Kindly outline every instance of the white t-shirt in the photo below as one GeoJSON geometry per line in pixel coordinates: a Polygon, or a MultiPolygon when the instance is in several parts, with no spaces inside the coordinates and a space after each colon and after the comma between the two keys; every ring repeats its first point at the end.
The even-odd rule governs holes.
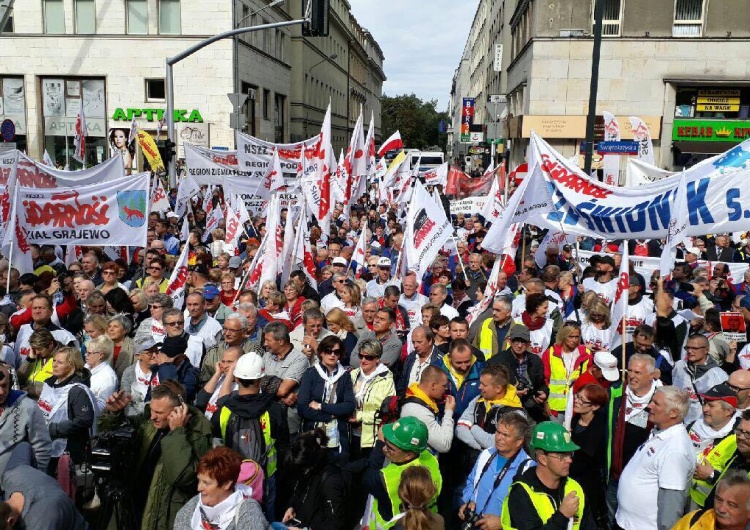
{"type": "Polygon", "coordinates": [[[398,303],[406,309],[408,316],[410,325],[410,329],[413,329],[421,323],[421,309],[425,304],[429,303],[429,298],[419,293],[415,293],[411,299],[402,294],[401,295],[398,303]]]}
{"type": "MultiPolygon", "coordinates": [[[[640,325],[646,323],[647,318],[654,313],[654,305],[652,299],[643,296],[641,300],[638,304],[632,305],[628,305],[626,316],[625,329],[626,329],[625,344],[632,342],[632,335],[635,329],[640,325]]],[[[617,333],[612,339],[612,344],[611,348],[613,349],[622,344],[621,334],[617,333]]],[[[621,330],[621,321],[617,327],[621,330]]]]}
{"type": "Polygon", "coordinates": [[[590,277],[583,280],[582,284],[586,292],[587,291],[593,291],[609,306],[615,298],[618,279],[614,278],[608,282],[604,283],[600,283],[594,277],[590,277]]]}
{"type": "Polygon", "coordinates": [[[610,341],[612,333],[610,328],[599,329],[590,322],[585,322],[581,328],[581,343],[591,350],[593,352],[604,350],[608,350],[610,345],[610,341]]]}
{"type": "MultiPolygon", "coordinates": [[[[521,315],[526,309],[526,294],[524,293],[514,298],[512,302],[511,313],[512,318],[516,319],[520,319],[521,315]]],[[[547,317],[549,317],[556,307],[555,303],[549,300],[547,313],[547,317]]],[[[545,295],[547,295],[547,290],[545,290],[545,295]]]]}
{"type": "Polygon", "coordinates": [[[326,315],[332,309],[337,307],[341,309],[345,309],[345,305],[337,295],[335,290],[324,297],[321,301],[321,311],[326,315]]]}
{"type": "Polygon", "coordinates": [[[624,469],[619,479],[618,494],[618,510],[616,516],[617,524],[625,530],[657,530],[658,500],[658,488],[681,491],[686,490],[692,479],[696,463],[694,449],[684,425],[680,423],[662,431],[654,430],[649,440],[639,448],[624,469]]]}

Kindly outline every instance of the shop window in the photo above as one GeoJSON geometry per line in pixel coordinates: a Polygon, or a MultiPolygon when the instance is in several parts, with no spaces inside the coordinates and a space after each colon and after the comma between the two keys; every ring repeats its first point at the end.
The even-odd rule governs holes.
{"type": "Polygon", "coordinates": [[[602,31],[602,36],[620,36],[620,29],[622,13],[622,0],[604,0],[603,4],[602,31]]]}
{"type": "Polygon", "coordinates": [[[181,11],[180,0],[159,0],[159,34],[181,34],[181,11]]]}
{"type": "Polygon", "coordinates": [[[147,0],[127,0],[127,34],[148,34],[148,5],[147,0]]]}
{"type": "Polygon", "coordinates": [[[165,101],[165,79],[145,79],[146,87],[146,101],[165,101]]]}
{"type": "Polygon", "coordinates": [[[675,0],[675,7],[673,33],[673,37],[700,37],[702,33],[705,3],[705,0],[675,0]]]}
{"type": "Polygon", "coordinates": [[[95,0],[75,0],[75,32],[78,34],[94,34],[96,30],[96,11],[95,0]]]}
{"type": "Polygon", "coordinates": [[[48,34],[64,34],[65,32],[64,9],[63,0],[44,0],[44,31],[48,34]]]}

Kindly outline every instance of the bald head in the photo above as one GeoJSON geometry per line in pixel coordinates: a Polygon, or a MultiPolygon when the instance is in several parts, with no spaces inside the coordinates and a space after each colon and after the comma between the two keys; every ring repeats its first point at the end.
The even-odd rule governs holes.
{"type": "Polygon", "coordinates": [[[740,410],[750,408],[750,371],[746,370],[738,370],[729,375],[728,383],[738,395],[738,404],[737,409],[740,410]]]}

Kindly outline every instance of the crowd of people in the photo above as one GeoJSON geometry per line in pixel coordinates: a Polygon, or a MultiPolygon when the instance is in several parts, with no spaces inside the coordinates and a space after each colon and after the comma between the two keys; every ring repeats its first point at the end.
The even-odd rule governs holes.
{"type": "MultiPolygon", "coordinates": [[[[286,262],[277,280],[248,286],[250,266],[266,231],[263,217],[252,218],[237,242],[226,242],[223,224],[208,232],[201,200],[193,201],[188,240],[180,240],[181,220],[173,213],[149,215],[148,247],[125,257],[108,255],[111,249],[83,247],[81,259],[64,255],[59,247],[31,245],[35,271],[24,273],[0,261],[0,352],[0,517],[8,528],[141,528],[145,530],[275,529],[348,530],[356,528],[421,530],[462,529],[744,529],[750,522],[750,349],[734,327],[729,338],[723,334],[721,313],[731,312],[750,322],[750,267],[743,278],[730,278],[728,263],[750,262],[750,242],[724,234],[695,239],[679,251],[671,278],[644,277],[631,267],[627,311],[620,323],[612,320],[623,244],[635,254],[659,254],[663,241],[603,242],[581,237],[576,245],[536,247],[544,234],[525,230],[517,256],[490,279],[496,257],[481,247],[487,228],[481,216],[453,215],[456,237],[440,252],[423,277],[397,274],[404,229],[395,209],[361,199],[348,211],[335,208],[330,238],[311,226],[315,277],[286,262]],[[187,247],[189,265],[184,296],[175,296],[169,283],[179,255],[187,247]],[[368,244],[363,268],[351,261],[360,237],[368,244]],[[576,247],[596,251],[585,269],[576,260],[576,247]]],[[[212,207],[222,208],[221,190],[206,195],[212,207]]]]}

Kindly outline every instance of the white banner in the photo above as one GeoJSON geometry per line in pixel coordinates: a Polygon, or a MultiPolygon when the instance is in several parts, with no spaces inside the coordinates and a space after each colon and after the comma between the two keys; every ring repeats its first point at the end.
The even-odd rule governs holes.
{"type": "Polygon", "coordinates": [[[430,266],[440,250],[452,234],[452,226],[445,214],[443,208],[434,201],[421,183],[417,182],[414,188],[413,197],[408,209],[406,221],[406,228],[404,240],[404,256],[407,260],[407,268],[417,271],[417,278],[421,278],[430,266]]]}
{"type": "MultiPolygon", "coordinates": [[[[264,209],[268,205],[268,200],[256,194],[259,179],[239,177],[228,177],[224,179],[224,188],[225,196],[235,194],[239,196],[244,203],[247,210],[253,216],[261,215],[264,209]]],[[[284,180],[289,191],[275,193],[279,196],[281,208],[289,208],[298,202],[299,189],[294,189],[297,183],[296,179],[285,177],[284,180]]]]}
{"type": "Polygon", "coordinates": [[[14,232],[28,243],[47,244],[80,244],[83,240],[88,245],[112,245],[145,246],[146,242],[150,173],[141,173],[108,182],[73,188],[42,189],[18,185],[10,219],[12,227],[6,235],[4,244],[10,243],[8,235],[14,232]]]}
{"type": "MultiPolygon", "coordinates": [[[[573,166],[532,131],[531,163],[535,168],[528,180],[540,179],[523,191],[523,185],[515,195],[520,206],[514,209],[516,216],[524,214],[528,223],[552,229],[563,229],[566,233],[610,239],[649,239],[666,237],[672,215],[672,199],[679,187],[682,176],[674,176],[636,188],[616,188],[598,183],[573,166]],[[546,192],[551,195],[551,212],[543,215],[544,209],[536,203],[546,192]]],[[[747,231],[750,227],[750,171],[743,166],[750,160],[750,150],[744,150],[743,144],[716,158],[712,164],[699,165],[684,171],[689,214],[686,235],[697,236],[713,233],[747,231]]]]}
{"type": "MultiPolygon", "coordinates": [[[[15,173],[17,183],[22,186],[33,188],[54,188],[75,187],[115,180],[125,176],[124,167],[120,155],[116,155],[102,163],[85,170],[75,171],[66,171],[52,168],[30,158],[21,152],[18,152],[15,173]]],[[[6,175],[10,180],[14,175],[13,171],[8,172],[7,168],[12,168],[12,155],[6,153],[1,156],[0,168],[2,175],[0,184],[7,184],[6,175]]]]}
{"type": "Polygon", "coordinates": [[[188,257],[190,250],[190,245],[186,245],[181,253],[169,279],[168,287],[165,294],[171,297],[173,302],[173,306],[178,309],[182,309],[184,302],[184,297],[188,273],[188,257]]]}
{"type": "Polygon", "coordinates": [[[630,158],[627,165],[625,187],[635,187],[649,184],[670,176],[674,175],[675,172],[664,170],[636,158],[630,158]]]}
{"type": "Polygon", "coordinates": [[[200,185],[219,185],[223,183],[224,178],[231,176],[249,176],[253,173],[240,171],[237,160],[236,151],[222,151],[209,149],[187,143],[185,143],[185,158],[187,169],[187,174],[192,177],[200,185]]]}
{"type": "Polygon", "coordinates": [[[308,160],[312,159],[316,151],[319,138],[318,136],[300,142],[289,144],[278,144],[264,141],[249,135],[238,132],[236,133],[237,157],[238,167],[245,173],[260,177],[267,171],[274,150],[278,150],[280,164],[283,173],[287,176],[292,176],[296,175],[300,156],[303,146],[308,160]]]}
{"type": "Polygon", "coordinates": [[[482,197],[469,197],[462,199],[450,200],[450,213],[453,215],[459,214],[470,215],[477,214],[483,210],[487,201],[487,196],[482,197]]]}

